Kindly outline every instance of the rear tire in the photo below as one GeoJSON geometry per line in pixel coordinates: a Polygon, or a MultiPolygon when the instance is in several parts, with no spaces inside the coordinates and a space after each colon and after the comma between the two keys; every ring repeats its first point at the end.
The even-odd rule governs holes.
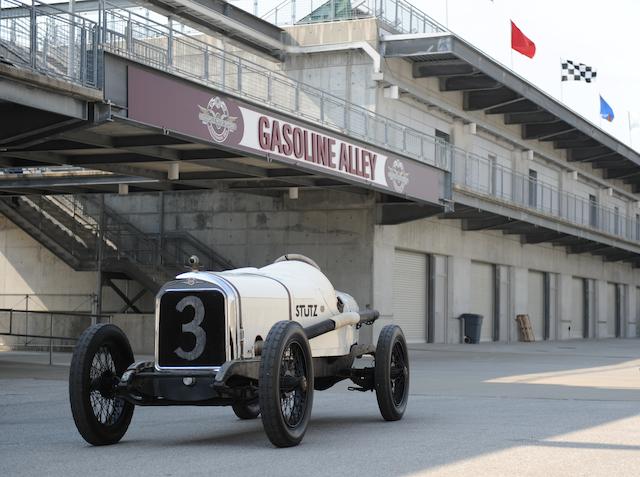
{"type": "Polygon", "coordinates": [[[388,421],[401,420],[406,409],[409,393],[409,368],[408,351],[405,338],[401,329],[396,325],[387,325],[382,330],[379,336],[375,354],[375,387],[377,400],[382,417],[388,421]]]}
{"type": "Polygon", "coordinates": [[[264,429],[270,441],[277,447],[291,447],[300,443],[307,429],[312,409],[314,384],[312,356],[308,340],[300,324],[293,321],[280,321],[273,325],[266,338],[261,356],[259,376],[259,401],[264,429]]]}
{"type": "Polygon", "coordinates": [[[126,336],[118,326],[110,324],[96,324],[86,329],[79,338],[72,357],[69,378],[69,393],[71,409],[75,424],[79,432],[88,443],[96,446],[114,444],[121,440],[128,428],[133,414],[134,405],[117,396],[115,392],[115,387],[123,373],[134,360],[133,352],[126,336]]]}
{"type": "Polygon", "coordinates": [[[241,419],[246,420],[256,419],[260,414],[260,406],[258,400],[257,400],[247,402],[245,401],[233,403],[232,408],[236,416],[241,419]]]}

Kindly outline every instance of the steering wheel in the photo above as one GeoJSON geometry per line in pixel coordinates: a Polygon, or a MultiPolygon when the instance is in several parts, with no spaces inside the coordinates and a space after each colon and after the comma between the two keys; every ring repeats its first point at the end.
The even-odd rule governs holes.
{"type": "Polygon", "coordinates": [[[286,254],[276,259],[273,263],[277,263],[285,261],[300,261],[308,264],[314,267],[319,270],[321,270],[319,266],[315,261],[310,258],[300,254],[286,254]]]}

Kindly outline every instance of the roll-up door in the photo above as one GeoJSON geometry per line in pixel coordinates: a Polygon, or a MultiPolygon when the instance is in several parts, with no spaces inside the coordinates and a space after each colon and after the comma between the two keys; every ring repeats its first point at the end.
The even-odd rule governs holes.
{"type": "Polygon", "coordinates": [[[572,338],[583,338],[586,330],[584,325],[585,319],[585,309],[584,304],[585,296],[584,279],[575,277],[572,280],[571,313],[571,329],[569,337],[572,338]]]}
{"type": "Polygon", "coordinates": [[[495,283],[494,274],[494,265],[477,262],[472,262],[471,269],[471,293],[470,308],[469,312],[479,314],[483,316],[481,332],[481,341],[493,341],[494,312],[495,283]]]}
{"type": "Polygon", "coordinates": [[[536,341],[542,341],[544,338],[544,275],[542,272],[534,271],[529,271],[528,276],[528,307],[527,311],[531,324],[534,335],[536,341]]]}
{"type": "Polygon", "coordinates": [[[607,328],[606,337],[614,337],[616,329],[617,308],[616,299],[616,283],[607,283],[607,314],[606,318],[607,324],[607,328]]]}
{"type": "Polygon", "coordinates": [[[396,250],[395,255],[393,274],[393,305],[394,323],[401,327],[408,342],[423,343],[427,341],[427,322],[428,272],[428,258],[425,254],[396,250]]]}

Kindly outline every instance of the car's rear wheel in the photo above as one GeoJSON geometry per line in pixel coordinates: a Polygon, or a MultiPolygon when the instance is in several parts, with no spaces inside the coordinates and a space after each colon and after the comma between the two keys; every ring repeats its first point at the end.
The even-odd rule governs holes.
{"type": "Polygon", "coordinates": [[[105,445],[117,443],[126,433],[133,414],[134,405],[117,396],[115,390],[120,377],[134,359],[132,349],[126,336],[117,326],[110,324],[98,324],[90,327],[83,332],[75,348],[70,366],[69,393],[72,413],[77,429],[85,440],[92,445],[105,445]]]}
{"type": "Polygon", "coordinates": [[[401,419],[406,409],[409,393],[409,368],[408,351],[405,338],[401,329],[396,325],[387,325],[381,331],[376,348],[375,357],[375,367],[374,374],[376,395],[381,415],[385,420],[392,421],[401,419]]]}
{"type": "Polygon", "coordinates": [[[264,429],[271,442],[278,447],[291,447],[300,443],[307,429],[312,409],[314,383],[312,358],[308,339],[299,323],[291,321],[280,321],[272,327],[265,341],[261,357],[259,377],[259,401],[264,429]]]}
{"type": "Polygon", "coordinates": [[[260,414],[260,406],[257,399],[252,401],[245,401],[233,403],[232,408],[236,416],[241,419],[245,420],[256,419],[260,414]]]}

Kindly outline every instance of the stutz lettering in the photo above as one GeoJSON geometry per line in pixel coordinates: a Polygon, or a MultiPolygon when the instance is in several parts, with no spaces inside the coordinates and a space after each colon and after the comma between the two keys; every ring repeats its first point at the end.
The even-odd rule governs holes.
{"type": "Polygon", "coordinates": [[[377,154],[360,147],[340,141],[325,135],[265,116],[260,116],[258,122],[258,144],[262,150],[316,164],[320,166],[342,172],[365,179],[375,181],[377,154]]]}
{"type": "Polygon", "coordinates": [[[296,317],[317,317],[317,305],[297,305],[296,308],[296,317]]]}

